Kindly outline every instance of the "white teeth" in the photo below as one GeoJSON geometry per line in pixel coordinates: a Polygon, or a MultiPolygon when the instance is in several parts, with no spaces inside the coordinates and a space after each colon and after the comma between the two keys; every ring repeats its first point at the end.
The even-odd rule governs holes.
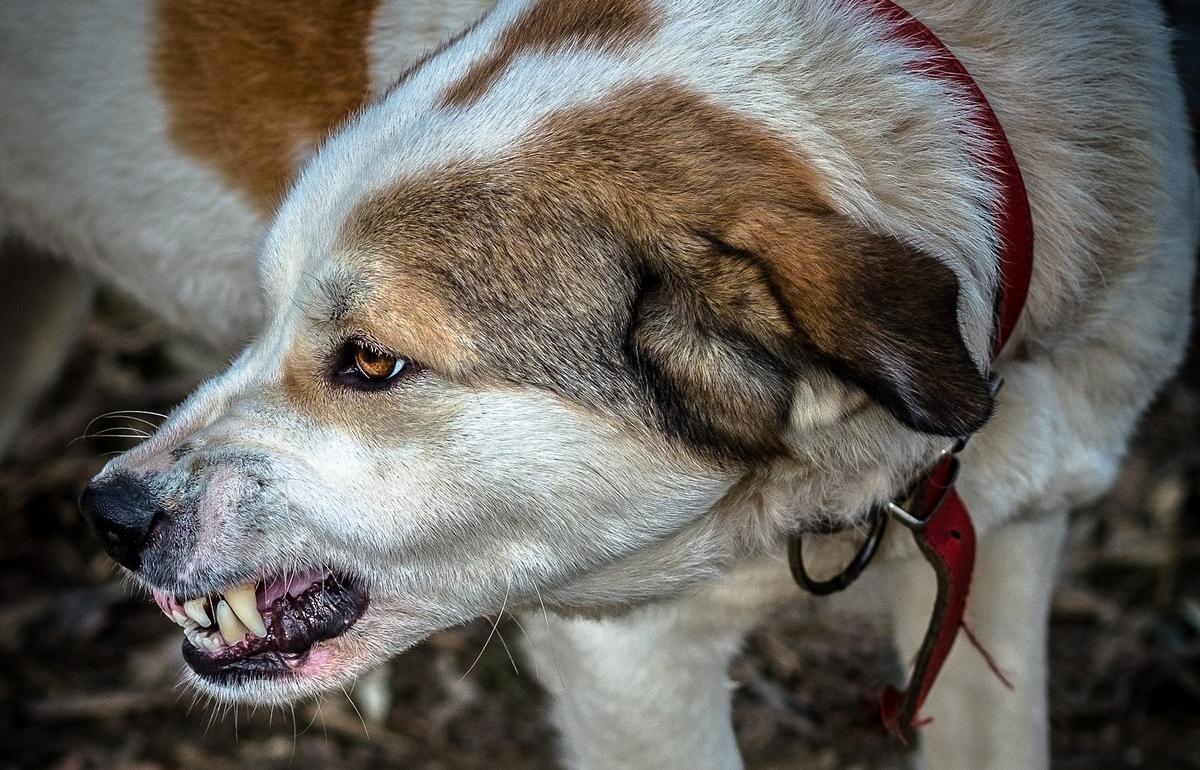
{"type": "Polygon", "coordinates": [[[267,635],[267,629],[258,609],[254,583],[248,583],[229,590],[224,593],[224,600],[246,629],[259,638],[267,635]]]}
{"type": "Polygon", "coordinates": [[[190,642],[194,645],[210,652],[214,652],[221,647],[221,643],[214,633],[210,632],[202,632],[198,627],[194,626],[185,630],[185,635],[190,642]]]}
{"type": "Polygon", "coordinates": [[[178,625],[185,628],[190,619],[184,614],[176,610],[172,610],[171,619],[178,625]]]}
{"type": "Polygon", "coordinates": [[[205,610],[207,599],[202,597],[197,599],[190,600],[184,603],[184,610],[187,616],[204,628],[212,625],[212,621],[205,610]]]}
{"type": "Polygon", "coordinates": [[[228,644],[234,645],[242,641],[246,636],[248,632],[247,628],[239,621],[237,616],[230,607],[226,601],[222,600],[218,603],[216,611],[217,622],[221,636],[228,644]]]}
{"type": "Polygon", "coordinates": [[[216,652],[222,645],[220,639],[215,631],[203,631],[196,622],[190,619],[185,619],[184,630],[185,636],[190,643],[209,652],[216,652]]]}

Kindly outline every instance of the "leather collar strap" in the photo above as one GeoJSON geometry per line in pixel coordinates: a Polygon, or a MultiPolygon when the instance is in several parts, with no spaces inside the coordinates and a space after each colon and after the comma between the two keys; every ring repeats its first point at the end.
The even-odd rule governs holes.
{"type": "MultiPolygon", "coordinates": [[[[974,566],[976,542],[970,514],[954,487],[958,466],[957,453],[967,441],[965,436],[955,448],[944,453],[905,496],[907,508],[893,502],[872,510],[872,517],[895,517],[911,530],[917,545],[936,573],[938,590],[933,613],[907,689],[901,691],[889,686],[882,693],[882,717],[890,732],[907,743],[916,728],[931,721],[918,714],[963,625],[963,619],[974,566]]],[[[1001,278],[991,350],[993,363],[1014,330],[1024,305],[1032,273],[1034,233],[1027,194],[1016,158],[1001,124],[983,92],[964,66],[931,30],[892,0],[845,0],[859,4],[889,24],[893,38],[922,51],[920,70],[966,96],[974,109],[974,133],[989,139],[982,147],[972,146],[972,154],[982,172],[993,179],[999,194],[996,216],[1001,278]]],[[[818,594],[844,589],[865,566],[882,535],[883,524],[874,524],[862,553],[851,566],[853,575],[819,583],[812,581],[804,571],[798,535],[790,543],[792,572],[800,584],[818,594]]],[[[1007,684],[988,657],[988,666],[1007,684]]]]}

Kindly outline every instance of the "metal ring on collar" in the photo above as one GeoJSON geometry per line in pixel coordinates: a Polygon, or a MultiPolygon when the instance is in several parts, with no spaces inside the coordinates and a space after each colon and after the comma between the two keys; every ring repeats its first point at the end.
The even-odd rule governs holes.
{"type": "Polygon", "coordinates": [[[871,513],[871,526],[866,538],[853,559],[842,572],[827,580],[815,580],[808,574],[803,562],[801,533],[797,533],[789,539],[789,561],[792,574],[796,582],[807,591],[819,597],[842,591],[854,582],[868,565],[876,553],[890,517],[883,507],[875,507],[871,513]]]}

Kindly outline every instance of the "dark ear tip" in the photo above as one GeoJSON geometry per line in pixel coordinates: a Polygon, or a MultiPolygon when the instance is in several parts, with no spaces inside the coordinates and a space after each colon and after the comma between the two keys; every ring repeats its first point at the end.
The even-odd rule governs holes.
{"type": "Polygon", "coordinates": [[[896,416],[914,429],[925,433],[955,438],[968,436],[980,430],[990,419],[994,411],[995,401],[986,378],[977,374],[966,381],[949,383],[944,382],[933,392],[920,399],[918,403],[907,404],[896,416]]]}

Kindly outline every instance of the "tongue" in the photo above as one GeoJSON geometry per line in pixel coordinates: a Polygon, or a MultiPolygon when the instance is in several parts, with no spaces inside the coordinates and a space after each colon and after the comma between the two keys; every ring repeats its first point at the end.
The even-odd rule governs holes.
{"type": "Polygon", "coordinates": [[[331,575],[327,570],[319,569],[312,569],[284,578],[277,578],[265,582],[258,596],[258,605],[261,612],[269,608],[281,597],[289,595],[294,597],[304,593],[314,585],[323,581],[331,575]]]}

